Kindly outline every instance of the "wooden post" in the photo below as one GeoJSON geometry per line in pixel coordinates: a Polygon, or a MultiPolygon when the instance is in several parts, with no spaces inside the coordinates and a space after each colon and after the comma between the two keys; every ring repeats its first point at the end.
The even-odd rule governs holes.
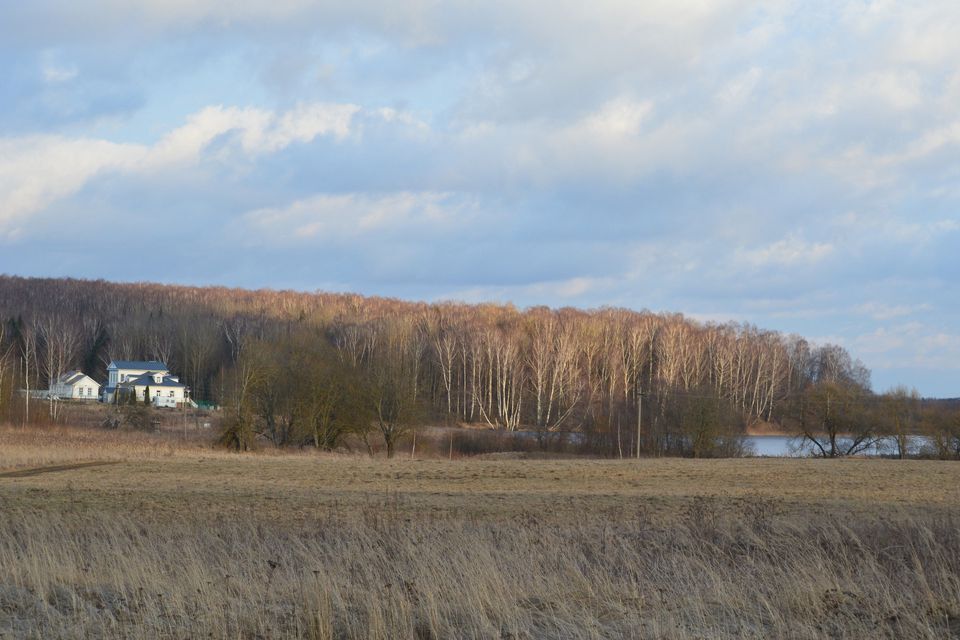
{"type": "Polygon", "coordinates": [[[637,396],[638,404],[637,436],[636,447],[636,456],[639,460],[641,453],[641,441],[642,419],[642,389],[638,388],[638,392],[637,396]]]}
{"type": "Polygon", "coordinates": [[[618,416],[617,427],[617,441],[619,457],[621,459],[623,459],[623,451],[621,437],[621,421],[620,416],[618,416]]]}
{"type": "Polygon", "coordinates": [[[26,388],[25,401],[25,414],[24,425],[29,425],[30,393],[30,384],[29,377],[30,373],[29,368],[29,349],[25,358],[23,359],[25,363],[24,367],[25,373],[25,384],[26,388]]]}

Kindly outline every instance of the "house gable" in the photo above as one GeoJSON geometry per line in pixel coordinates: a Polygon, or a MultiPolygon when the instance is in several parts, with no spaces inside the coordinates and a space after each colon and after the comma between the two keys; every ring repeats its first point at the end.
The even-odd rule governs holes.
{"type": "Polygon", "coordinates": [[[56,396],[65,399],[75,399],[94,400],[99,397],[101,385],[91,377],[80,371],[72,371],[66,373],[59,377],[55,383],[51,386],[50,392],[56,396]]]}

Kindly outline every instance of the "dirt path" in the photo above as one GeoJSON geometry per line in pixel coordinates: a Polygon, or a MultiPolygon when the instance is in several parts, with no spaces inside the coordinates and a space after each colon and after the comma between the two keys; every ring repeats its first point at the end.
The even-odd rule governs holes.
{"type": "Polygon", "coordinates": [[[15,470],[0,473],[0,478],[12,478],[27,477],[47,473],[79,469],[82,468],[114,464],[120,461],[93,461],[86,462],[46,466],[15,470]]]}

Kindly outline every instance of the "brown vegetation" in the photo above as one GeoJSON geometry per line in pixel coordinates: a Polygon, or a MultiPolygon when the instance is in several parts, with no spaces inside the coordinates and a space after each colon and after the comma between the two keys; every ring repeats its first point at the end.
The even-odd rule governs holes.
{"type": "Polygon", "coordinates": [[[296,455],[230,454],[161,434],[29,430],[0,428],[0,469],[105,458],[118,463],[0,480],[0,633],[16,637],[141,638],[716,638],[731,637],[944,638],[960,634],[960,466],[947,462],[872,460],[461,460],[383,460],[311,452],[296,455]]]}

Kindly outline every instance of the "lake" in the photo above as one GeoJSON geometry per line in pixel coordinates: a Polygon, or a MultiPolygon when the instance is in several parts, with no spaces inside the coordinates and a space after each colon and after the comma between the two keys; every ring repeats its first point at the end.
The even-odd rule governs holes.
{"type": "MultiPolygon", "coordinates": [[[[745,441],[750,444],[753,450],[752,455],[763,457],[804,457],[813,455],[814,449],[812,444],[789,436],[764,435],[760,436],[745,436],[745,441]]],[[[892,439],[883,439],[858,455],[874,456],[893,455],[897,449],[892,439]]],[[[908,452],[912,454],[919,453],[924,447],[932,444],[927,436],[908,436],[908,452]]]]}

